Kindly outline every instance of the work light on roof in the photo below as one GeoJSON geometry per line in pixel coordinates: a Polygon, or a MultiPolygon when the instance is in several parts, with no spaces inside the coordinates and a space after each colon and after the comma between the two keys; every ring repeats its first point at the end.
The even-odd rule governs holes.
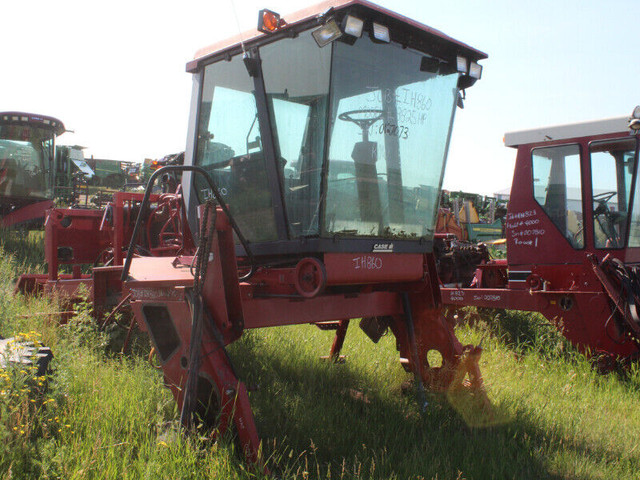
{"type": "Polygon", "coordinates": [[[343,20],[343,29],[344,33],[358,38],[361,37],[363,29],[364,24],[363,20],[358,18],[351,15],[347,15],[343,20]]]}
{"type": "Polygon", "coordinates": [[[388,27],[374,22],[372,31],[374,39],[383,42],[390,43],[390,33],[388,27]]]}
{"type": "Polygon", "coordinates": [[[469,72],[469,76],[476,79],[480,79],[482,74],[482,66],[475,62],[471,62],[470,65],[469,72]]]}
{"type": "Polygon", "coordinates": [[[466,58],[461,56],[457,56],[456,61],[457,67],[457,71],[463,73],[467,73],[468,71],[468,63],[466,58]]]}
{"type": "Polygon", "coordinates": [[[640,129],[640,105],[636,106],[632,113],[629,123],[629,128],[635,132],[638,132],[640,129]]]}
{"type": "Polygon", "coordinates": [[[311,33],[319,47],[323,47],[332,42],[338,38],[342,36],[342,31],[334,19],[328,21],[323,25],[311,33]]]}

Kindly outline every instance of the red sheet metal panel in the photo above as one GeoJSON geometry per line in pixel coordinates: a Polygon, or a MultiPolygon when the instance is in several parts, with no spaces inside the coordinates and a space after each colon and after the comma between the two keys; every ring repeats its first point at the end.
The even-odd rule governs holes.
{"type": "Polygon", "coordinates": [[[347,253],[343,254],[325,254],[324,261],[327,273],[327,285],[340,285],[394,282],[409,282],[422,280],[424,273],[424,263],[422,254],[367,253],[347,253]]]}
{"type": "Polygon", "coordinates": [[[309,299],[271,298],[273,297],[259,298],[248,297],[252,292],[243,289],[243,307],[245,328],[257,328],[320,322],[348,318],[357,318],[370,316],[401,315],[403,312],[399,294],[390,292],[376,292],[350,296],[344,295],[323,296],[309,299]]]}
{"type": "Polygon", "coordinates": [[[193,276],[191,273],[190,268],[192,257],[139,257],[132,260],[129,276],[127,283],[130,287],[134,288],[143,283],[147,285],[169,286],[180,285],[191,286],[193,282],[193,276]]]}
{"type": "Polygon", "coordinates": [[[33,220],[44,219],[47,210],[53,207],[53,200],[45,200],[43,201],[24,206],[11,212],[0,219],[0,225],[5,228],[8,227],[33,220]]]}

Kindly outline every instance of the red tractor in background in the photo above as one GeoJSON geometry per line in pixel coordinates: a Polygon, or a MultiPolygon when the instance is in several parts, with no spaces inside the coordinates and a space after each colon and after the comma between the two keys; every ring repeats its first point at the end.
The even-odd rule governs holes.
{"type": "Polygon", "coordinates": [[[485,261],[478,265],[472,285],[441,288],[443,303],[453,306],[475,306],[540,312],[582,351],[607,360],[622,359],[626,361],[638,359],[640,351],[640,318],[636,309],[640,298],[640,184],[637,180],[640,107],[636,107],[632,116],[510,133],[505,134],[505,145],[518,149],[506,224],[507,260],[485,261]]]}
{"type": "Polygon", "coordinates": [[[351,318],[362,318],[360,325],[375,343],[388,328],[395,335],[402,365],[414,375],[420,402],[424,404],[424,384],[448,388],[468,374],[472,383],[480,389],[479,348],[462,346],[443,315],[433,245],[441,183],[456,106],[462,105],[462,93],[480,78],[485,54],[426,26],[363,0],[329,1],[283,18],[267,9],[260,12],[258,29],[201,50],[187,66],[194,79],[188,140],[183,165],[168,166],[153,173],[145,194],[118,193],[106,211],[51,210],[47,222],[48,276],[24,277],[21,285],[73,293],[80,284],[88,285],[98,313],[129,305],[139,327],[149,333],[165,377],[179,405],[184,426],[197,419],[219,422],[220,433],[233,423],[247,459],[258,460],[259,442],[245,386],[237,377],[225,347],[240,338],[245,329],[297,324],[312,324],[337,330],[330,356],[338,357],[351,318]],[[181,186],[174,194],[151,194],[156,177],[181,173],[181,186]],[[429,351],[440,352],[442,365],[429,365],[429,351]],[[73,264],[71,274],[58,275],[58,264],[73,264]],[[95,263],[91,276],[81,274],[81,263],[95,263]]]}

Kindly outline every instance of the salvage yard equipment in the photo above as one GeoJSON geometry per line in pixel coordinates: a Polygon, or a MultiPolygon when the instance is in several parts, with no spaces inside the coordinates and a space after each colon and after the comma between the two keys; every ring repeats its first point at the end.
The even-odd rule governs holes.
{"type": "Polygon", "coordinates": [[[137,163],[109,160],[85,159],[82,151],[84,147],[57,145],[55,139],[66,131],[62,122],[54,117],[22,112],[0,112],[0,225],[7,227],[18,225],[25,226],[42,225],[47,210],[53,207],[54,199],[77,203],[81,185],[86,186],[87,182],[94,184],[101,184],[120,189],[124,188],[128,179],[137,180],[137,174],[131,177],[128,172],[139,167],[137,163]]]}
{"type": "Polygon", "coordinates": [[[56,137],[65,132],[65,127],[60,120],[47,116],[22,112],[0,112],[0,224],[5,227],[14,225],[43,220],[47,209],[53,206],[55,146],[56,137]]]}
{"type": "Polygon", "coordinates": [[[258,31],[246,33],[199,51],[187,67],[194,79],[188,140],[183,165],[166,166],[153,174],[143,198],[117,197],[109,212],[87,213],[86,226],[80,212],[52,210],[47,245],[50,278],[29,280],[53,291],[66,284],[71,292],[80,284],[91,285],[94,299],[108,306],[129,304],[139,327],[149,333],[167,384],[181,409],[181,422],[187,427],[199,420],[218,424],[218,433],[234,426],[247,460],[259,461],[259,440],[246,388],[236,374],[225,346],[239,339],[246,329],[309,323],[337,330],[330,356],[338,358],[351,318],[362,318],[361,327],[376,342],[387,329],[395,335],[403,367],[414,376],[420,403],[424,405],[424,385],[446,388],[468,376],[480,393],[482,382],[478,366],[480,348],[462,345],[443,316],[433,249],[435,223],[442,177],[456,106],[461,104],[464,91],[482,76],[479,61],[487,55],[432,29],[363,0],[326,2],[283,18],[271,11],[261,10],[258,31]],[[88,263],[103,250],[111,260],[108,265],[93,268],[92,275],[82,275],[76,264],[72,278],[53,277],[56,263],[88,263]],[[151,194],[155,178],[181,172],[183,190],[168,196],[151,194]],[[79,239],[90,232],[93,251],[86,252],[79,239]],[[440,365],[430,364],[426,357],[435,350],[441,357],[440,365]],[[193,231],[197,249],[189,242],[193,231]]]}
{"type": "MultiPolygon", "coordinates": [[[[89,292],[96,316],[101,319],[103,313],[119,305],[121,292],[120,272],[144,194],[137,192],[114,192],[112,201],[103,209],[73,208],[56,208],[48,210],[45,223],[45,260],[49,270],[44,274],[22,274],[16,285],[16,292],[29,293],[59,293],[72,300],[78,296],[78,289],[82,286],[89,292]],[[101,265],[102,267],[93,269],[91,273],[83,273],[83,267],[101,265]],[[60,266],[68,267],[72,273],[60,273],[60,266]]],[[[133,247],[134,251],[147,255],[169,255],[178,253],[183,249],[192,250],[193,242],[183,217],[182,198],[179,189],[175,194],[151,195],[148,200],[148,209],[145,213],[145,228],[133,247]]]]}
{"type": "Polygon", "coordinates": [[[107,187],[117,189],[123,189],[129,183],[138,183],[138,176],[140,164],[135,162],[106,159],[97,159],[92,157],[85,159],[86,163],[92,168],[95,173],[89,182],[91,185],[107,187]]]}
{"type": "Polygon", "coordinates": [[[509,133],[505,135],[505,144],[518,150],[506,226],[507,260],[483,261],[477,268],[472,288],[442,288],[443,303],[454,306],[474,306],[540,312],[582,351],[594,355],[608,365],[616,359],[637,360],[640,352],[640,318],[636,309],[640,298],[640,184],[637,180],[640,107],[636,107],[631,118],[625,117],[509,133]]]}
{"type": "Polygon", "coordinates": [[[436,233],[452,233],[461,241],[476,243],[481,242],[489,242],[504,238],[504,217],[506,213],[507,201],[500,201],[494,197],[484,197],[480,195],[461,192],[448,192],[443,189],[436,227],[436,233]]]}

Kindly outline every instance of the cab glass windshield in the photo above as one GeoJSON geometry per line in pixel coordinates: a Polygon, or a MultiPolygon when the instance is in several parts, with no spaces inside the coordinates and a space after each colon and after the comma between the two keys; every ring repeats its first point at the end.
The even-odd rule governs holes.
{"type": "Polygon", "coordinates": [[[50,198],[52,193],[49,178],[49,165],[53,155],[54,141],[54,135],[52,131],[47,129],[24,125],[0,125],[0,196],[20,198],[50,198]]]}
{"type": "Polygon", "coordinates": [[[432,237],[444,164],[456,102],[458,74],[440,66],[438,62],[414,51],[394,44],[376,44],[364,35],[351,45],[335,41],[332,64],[326,185],[326,199],[324,209],[324,235],[379,236],[398,238],[432,237]]]}
{"type": "MultiPolygon", "coordinates": [[[[206,66],[200,100],[196,160],[210,174],[225,198],[236,221],[249,241],[264,242],[305,237],[380,237],[430,240],[433,236],[443,170],[458,93],[457,85],[459,74],[451,64],[393,43],[374,43],[367,34],[351,41],[337,40],[323,48],[318,46],[309,30],[296,36],[267,43],[252,53],[262,72],[251,78],[241,55],[206,66]]],[[[196,189],[202,202],[209,194],[206,185],[196,177],[196,189]]]]}

